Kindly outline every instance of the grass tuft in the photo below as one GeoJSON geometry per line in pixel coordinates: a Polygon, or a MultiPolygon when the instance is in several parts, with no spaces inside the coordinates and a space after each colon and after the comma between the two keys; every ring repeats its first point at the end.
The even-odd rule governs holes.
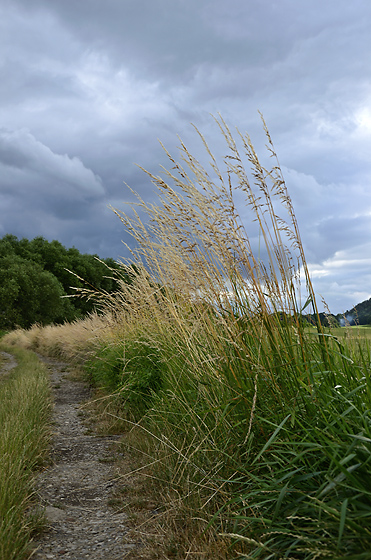
{"type": "Polygon", "coordinates": [[[14,354],[18,363],[17,367],[8,374],[6,378],[0,381],[0,489],[0,557],[4,560],[19,560],[28,556],[31,537],[42,525],[42,514],[32,511],[35,499],[33,481],[35,471],[43,465],[48,447],[50,434],[49,427],[51,404],[48,372],[34,354],[18,348],[12,348],[1,343],[0,349],[14,354]]]}

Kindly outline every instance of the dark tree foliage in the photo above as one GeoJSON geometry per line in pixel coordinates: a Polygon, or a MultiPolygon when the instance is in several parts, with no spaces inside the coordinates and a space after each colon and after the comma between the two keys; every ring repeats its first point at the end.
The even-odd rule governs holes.
{"type": "Polygon", "coordinates": [[[63,299],[64,292],[63,287],[56,277],[36,263],[14,255],[0,257],[0,324],[2,328],[12,328],[17,325],[26,328],[36,322],[44,324],[72,319],[74,315],[74,308],[68,299],[63,299]]]}
{"type": "Polygon", "coordinates": [[[347,324],[351,325],[371,325],[371,298],[355,305],[353,309],[349,310],[342,314],[337,315],[342,326],[347,324]]]}
{"type": "MultiPolygon", "coordinates": [[[[340,326],[338,316],[333,315],[333,314],[321,312],[320,314],[319,312],[319,320],[322,326],[327,327],[336,327],[340,326]]],[[[318,317],[313,314],[309,314],[303,317],[307,322],[314,326],[317,325],[317,318],[318,317]]]]}
{"type": "Polygon", "coordinates": [[[0,241],[0,328],[27,327],[36,322],[46,324],[54,322],[59,323],[81,317],[94,310],[94,301],[78,297],[62,298],[61,296],[76,296],[76,288],[89,288],[111,293],[118,287],[113,273],[121,268],[113,259],[101,259],[96,255],[82,254],[75,248],[66,249],[59,241],[48,241],[42,237],[37,237],[30,241],[25,238],[19,240],[16,236],[7,234],[0,241]]]}
{"type": "MultiPolygon", "coordinates": [[[[360,325],[371,325],[371,298],[354,306],[352,309],[336,315],[321,313],[319,315],[321,324],[326,327],[343,326],[341,327],[360,325]]],[[[307,320],[314,325],[316,322],[314,315],[308,315],[307,320]]]]}

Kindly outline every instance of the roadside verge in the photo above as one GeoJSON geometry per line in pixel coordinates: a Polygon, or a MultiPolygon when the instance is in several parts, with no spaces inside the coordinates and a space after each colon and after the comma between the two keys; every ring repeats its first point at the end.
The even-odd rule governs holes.
{"type": "Polygon", "coordinates": [[[33,352],[18,348],[10,347],[0,342],[0,350],[13,355],[17,363],[2,380],[0,384],[0,504],[0,556],[2,560],[19,560],[27,555],[32,535],[43,525],[43,518],[38,514],[30,514],[35,500],[33,484],[35,471],[43,465],[47,453],[50,437],[50,424],[51,404],[49,372],[33,352]]]}

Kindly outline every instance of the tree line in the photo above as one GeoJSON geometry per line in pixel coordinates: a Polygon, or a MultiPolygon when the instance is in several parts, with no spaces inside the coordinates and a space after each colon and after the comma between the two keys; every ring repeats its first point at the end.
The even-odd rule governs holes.
{"type": "MultiPolygon", "coordinates": [[[[371,298],[356,305],[351,309],[339,314],[335,315],[328,313],[320,313],[319,316],[321,324],[326,327],[340,327],[360,325],[364,326],[371,325],[371,298]]],[[[316,319],[314,315],[304,316],[310,323],[314,324],[316,323],[316,319]]]]}
{"type": "Polygon", "coordinates": [[[94,310],[94,302],[85,298],[63,296],[76,296],[76,288],[90,287],[110,293],[116,290],[117,284],[113,273],[121,268],[113,259],[99,259],[98,255],[82,254],[74,247],[68,249],[56,240],[50,242],[40,236],[30,240],[25,238],[19,239],[13,235],[8,234],[0,239],[0,329],[12,329],[17,326],[27,328],[36,322],[44,325],[52,323],[61,323],[83,317],[94,310]]]}

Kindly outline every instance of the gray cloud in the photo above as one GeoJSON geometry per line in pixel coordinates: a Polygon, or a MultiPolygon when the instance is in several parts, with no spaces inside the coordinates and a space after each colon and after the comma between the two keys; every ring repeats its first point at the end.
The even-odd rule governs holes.
{"type": "Polygon", "coordinates": [[[70,157],[66,154],[56,154],[49,148],[35,139],[35,137],[26,130],[8,131],[0,128],[0,162],[5,190],[8,182],[13,192],[17,191],[22,195],[29,189],[27,178],[21,185],[18,181],[20,174],[30,179],[31,184],[36,180],[39,185],[39,194],[50,195],[57,198],[67,198],[73,194],[82,197],[88,196],[92,198],[105,194],[99,177],[95,176],[93,172],[85,167],[77,157],[70,157]]]}
{"type": "Polygon", "coordinates": [[[201,147],[190,125],[191,120],[205,135],[217,155],[222,156],[226,149],[209,114],[220,112],[230,125],[250,133],[259,154],[264,150],[265,141],[257,111],[262,110],[273,138],[296,209],[305,248],[314,273],[315,284],[336,313],[355,304],[369,291],[370,281],[365,240],[369,234],[371,169],[369,159],[371,144],[371,38],[371,5],[367,0],[337,1],[255,0],[206,0],[202,2],[194,0],[79,0],[11,0],[0,5],[0,197],[1,210],[0,235],[9,232],[19,236],[57,238],[64,244],[115,258],[124,253],[120,238],[126,238],[120,224],[107,208],[109,202],[122,208],[133,198],[122,183],[127,182],[148,200],[153,199],[153,187],[134,162],[156,173],[167,161],[157,141],[159,137],[173,154],[180,134],[191,151],[202,159],[201,147]]]}

